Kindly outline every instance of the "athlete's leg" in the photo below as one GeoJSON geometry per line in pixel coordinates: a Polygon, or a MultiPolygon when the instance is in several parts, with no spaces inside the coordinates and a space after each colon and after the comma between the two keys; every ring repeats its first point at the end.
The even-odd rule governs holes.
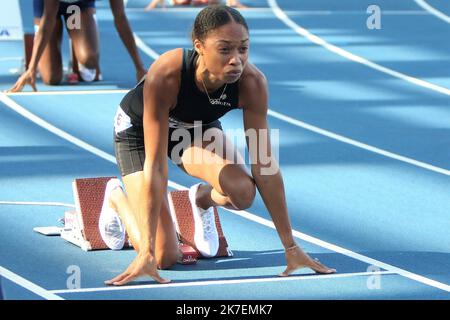
{"type": "MultiPolygon", "coordinates": [[[[81,17],[80,19],[81,23],[80,28],[67,28],[72,44],[76,58],[79,64],[90,70],[95,70],[94,80],[99,80],[100,71],[99,60],[99,37],[97,25],[95,18],[96,9],[91,7],[81,9],[81,17]]],[[[86,82],[90,80],[85,78],[86,82]]]]}
{"type": "MultiPolygon", "coordinates": [[[[58,85],[62,81],[63,75],[63,71],[61,51],[62,33],[62,23],[61,18],[57,18],[55,28],[52,33],[50,37],[49,41],[43,52],[38,64],[38,69],[42,80],[45,84],[50,85],[58,85]]],[[[35,18],[34,23],[37,30],[40,23],[41,18],[35,18]]]]}
{"type": "MultiPolygon", "coordinates": [[[[144,180],[143,171],[134,173],[122,177],[126,193],[121,188],[117,188],[111,193],[110,202],[111,207],[118,213],[125,227],[131,242],[135,250],[139,253],[140,235],[138,226],[140,225],[137,214],[140,201],[140,192],[144,180]]],[[[175,264],[179,255],[178,246],[178,242],[175,228],[168,208],[167,197],[162,205],[161,211],[158,222],[155,246],[155,256],[157,260],[159,268],[164,269],[168,268],[175,264]]]]}
{"type": "Polygon", "coordinates": [[[228,140],[222,130],[216,128],[212,128],[214,137],[220,137],[223,143],[217,145],[222,147],[215,150],[210,150],[211,141],[200,141],[197,139],[204,140],[200,137],[196,137],[193,145],[185,150],[181,158],[182,164],[180,167],[191,176],[204,180],[207,184],[200,186],[197,195],[197,205],[202,208],[205,209],[211,206],[222,206],[233,209],[242,210],[250,207],[255,197],[256,191],[254,180],[246,171],[242,157],[231,141],[228,140]]]}

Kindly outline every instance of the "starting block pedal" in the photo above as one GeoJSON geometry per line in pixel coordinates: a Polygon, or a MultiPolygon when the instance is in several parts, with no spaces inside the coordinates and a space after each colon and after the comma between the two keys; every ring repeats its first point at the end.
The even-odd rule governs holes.
{"type": "MultiPolygon", "coordinates": [[[[99,177],[97,178],[87,178],[75,179],[72,184],[76,210],[74,211],[66,211],[64,219],[65,225],[61,232],[61,238],[78,246],[85,251],[109,249],[102,239],[98,228],[99,220],[103,202],[106,185],[109,180],[116,177],[99,177]]],[[[127,240],[124,247],[129,245],[127,240]]]]}
{"type": "MultiPolygon", "coordinates": [[[[194,239],[195,225],[191,203],[189,199],[189,190],[183,190],[181,191],[172,191],[168,193],[170,212],[180,239],[180,242],[194,249],[199,257],[202,257],[195,245],[194,239]]],[[[219,238],[219,248],[215,257],[228,257],[233,256],[233,252],[229,249],[227,241],[224,235],[217,210],[217,208],[214,208],[215,222],[219,238]]]]}

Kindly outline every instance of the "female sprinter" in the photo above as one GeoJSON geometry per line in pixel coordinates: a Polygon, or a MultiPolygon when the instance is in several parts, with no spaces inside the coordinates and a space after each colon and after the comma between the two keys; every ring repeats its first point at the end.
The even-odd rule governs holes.
{"type": "MultiPolygon", "coordinates": [[[[100,54],[97,24],[95,18],[96,9],[94,0],[33,0],[34,18],[35,27],[37,31],[35,35],[32,54],[28,68],[19,78],[16,83],[9,91],[14,92],[20,92],[26,84],[30,84],[33,90],[38,91],[35,84],[37,70],[39,70],[43,82],[48,85],[59,85],[63,78],[63,70],[61,50],[63,27],[65,26],[72,42],[73,50],[78,64],[74,65],[74,71],[77,71],[80,80],[88,82],[101,80],[100,65],[99,58],[100,54]],[[78,12],[71,9],[75,5],[80,9],[79,25],[68,23],[69,19],[78,12]]],[[[123,0],[109,0],[116,28],[134,63],[136,70],[136,78],[138,82],[146,72],[138,52],[125,12],[123,0]]]]}
{"type": "Polygon", "coordinates": [[[146,274],[162,284],[169,281],[159,276],[158,269],[166,269],[176,263],[178,255],[177,236],[169,211],[167,197],[168,168],[167,155],[188,174],[206,182],[190,188],[189,194],[195,217],[195,244],[204,257],[214,256],[218,246],[212,207],[221,206],[238,210],[246,209],[251,205],[258,190],[271,216],[285,251],[287,267],[279,276],[287,276],[298,268],[308,267],[319,273],[334,273],[335,271],[310,258],[294,241],[286,203],[282,177],[274,158],[270,158],[270,163],[261,161],[259,146],[264,145],[266,150],[270,150],[267,119],[268,103],[268,91],[265,76],[248,60],[249,42],[249,31],[245,20],[237,10],[226,6],[209,6],[202,10],[196,18],[192,34],[194,50],[175,49],[167,52],[154,62],[144,79],[123,98],[115,118],[115,142],[116,156],[125,188],[124,192],[118,179],[108,181],[99,227],[104,240],[112,249],[119,249],[123,246],[126,230],[138,256],[125,271],[105,284],[122,285],[146,274]],[[245,130],[267,133],[255,141],[247,141],[252,160],[251,177],[246,171],[237,150],[224,135],[219,118],[232,109],[242,109],[245,130]],[[210,141],[203,140],[199,131],[209,131],[223,148],[209,148],[210,141]],[[180,150],[180,137],[186,134],[191,140],[180,150]],[[275,165],[276,171],[270,174],[264,174],[264,169],[275,165]]]}

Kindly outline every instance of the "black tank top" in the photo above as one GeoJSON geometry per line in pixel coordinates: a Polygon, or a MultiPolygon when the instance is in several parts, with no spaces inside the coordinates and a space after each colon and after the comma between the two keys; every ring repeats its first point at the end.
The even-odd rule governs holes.
{"type": "MultiPolygon", "coordinates": [[[[221,97],[219,97],[225,88],[225,84],[214,92],[208,94],[213,101],[213,105],[210,101],[206,93],[199,90],[195,83],[195,68],[198,57],[198,53],[194,50],[189,50],[185,49],[183,53],[183,62],[180,87],[177,98],[177,105],[169,113],[170,122],[171,126],[190,126],[196,121],[201,121],[203,125],[216,121],[228,112],[238,108],[239,94],[239,81],[227,85],[226,89],[221,97]]],[[[120,104],[122,109],[131,119],[133,124],[142,126],[143,110],[143,91],[145,78],[143,78],[134,89],[130,90],[122,100],[120,104]]]]}

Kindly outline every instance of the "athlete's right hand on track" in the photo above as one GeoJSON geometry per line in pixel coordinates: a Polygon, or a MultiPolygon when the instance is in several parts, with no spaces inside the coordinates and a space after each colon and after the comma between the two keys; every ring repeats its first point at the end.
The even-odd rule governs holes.
{"type": "Polygon", "coordinates": [[[8,93],[18,92],[22,91],[22,90],[26,84],[30,84],[34,92],[38,91],[37,90],[36,83],[36,72],[32,70],[29,69],[24,72],[19,78],[15,84],[11,89],[7,90],[8,93]]]}
{"type": "Polygon", "coordinates": [[[324,265],[317,259],[313,259],[307,254],[299,247],[295,246],[292,250],[286,251],[285,256],[286,256],[287,266],[284,272],[283,272],[278,275],[282,277],[287,277],[293,272],[299,269],[304,268],[309,268],[320,274],[329,274],[336,273],[336,270],[328,267],[324,265]]]}
{"type": "Polygon", "coordinates": [[[159,276],[156,260],[151,254],[147,253],[140,253],[134,260],[130,265],[125,272],[114,278],[105,282],[105,284],[110,285],[120,286],[134,280],[139,277],[144,276],[150,276],[156,281],[160,283],[169,283],[170,281],[159,276]]]}

